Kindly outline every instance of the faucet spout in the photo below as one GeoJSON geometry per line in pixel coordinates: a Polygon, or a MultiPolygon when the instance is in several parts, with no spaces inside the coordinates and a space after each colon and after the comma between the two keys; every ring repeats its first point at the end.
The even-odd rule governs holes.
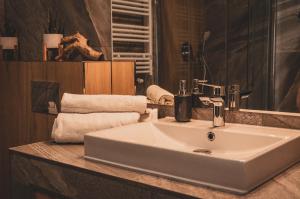
{"type": "Polygon", "coordinates": [[[224,100],[220,97],[199,97],[200,101],[206,105],[212,104],[213,106],[213,125],[214,127],[218,127],[225,126],[225,119],[224,104],[224,100]]]}
{"type": "Polygon", "coordinates": [[[220,100],[221,101],[217,101],[213,102],[213,125],[214,127],[218,127],[225,126],[225,116],[224,105],[224,101],[221,97],[220,100]]]}

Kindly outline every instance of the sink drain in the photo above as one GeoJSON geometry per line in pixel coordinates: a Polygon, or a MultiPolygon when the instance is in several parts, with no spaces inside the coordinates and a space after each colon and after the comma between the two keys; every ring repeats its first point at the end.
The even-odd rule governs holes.
{"type": "Polygon", "coordinates": [[[198,153],[202,153],[209,154],[213,153],[210,151],[212,150],[200,148],[198,149],[193,150],[193,152],[198,153]]]}
{"type": "Polygon", "coordinates": [[[213,141],[215,138],[215,133],[211,132],[208,132],[207,137],[209,141],[213,141]]]}

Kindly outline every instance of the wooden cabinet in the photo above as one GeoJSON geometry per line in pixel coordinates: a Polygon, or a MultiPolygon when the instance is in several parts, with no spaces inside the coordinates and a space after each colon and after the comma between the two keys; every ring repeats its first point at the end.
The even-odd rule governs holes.
{"type": "Polygon", "coordinates": [[[103,61],[101,62],[84,62],[84,80],[85,78],[84,89],[85,87],[84,93],[89,94],[110,94],[131,95],[135,95],[135,63],[132,61],[103,61]]]}
{"type": "Polygon", "coordinates": [[[85,87],[84,93],[89,94],[111,94],[112,89],[111,74],[112,70],[111,65],[112,65],[110,61],[105,61],[100,63],[98,62],[85,62],[84,65],[84,74],[85,78],[84,83],[84,89],[85,87]]]}
{"type": "Polygon", "coordinates": [[[59,85],[59,101],[65,92],[77,94],[135,94],[134,81],[134,62],[118,62],[104,61],[102,62],[0,62],[0,89],[1,93],[0,98],[0,163],[0,196],[4,198],[8,198],[9,186],[9,159],[8,148],[11,147],[49,139],[53,123],[56,116],[32,111],[32,96],[38,99],[44,97],[32,90],[32,82],[54,82],[59,85]]]}
{"type": "Polygon", "coordinates": [[[119,94],[123,95],[125,94],[134,95],[135,93],[135,83],[134,78],[128,78],[128,74],[135,74],[134,66],[134,62],[128,61],[127,62],[121,61],[116,61],[112,62],[112,94],[119,94]]]}

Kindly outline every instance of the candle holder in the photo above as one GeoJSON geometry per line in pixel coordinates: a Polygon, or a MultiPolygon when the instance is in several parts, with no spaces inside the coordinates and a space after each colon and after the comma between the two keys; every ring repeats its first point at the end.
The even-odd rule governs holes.
{"type": "Polygon", "coordinates": [[[63,47],[61,44],[61,40],[63,37],[63,35],[61,34],[44,34],[43,37],[43,61],[54,61],[56,56],[58,56],[63,48],[63,47]]]}
{"type": "Polygon", "coordinates": [[[18,38],[16,37],[0,37],[0,59],[4,61],[17,61],[18,59],[18,38]]]}

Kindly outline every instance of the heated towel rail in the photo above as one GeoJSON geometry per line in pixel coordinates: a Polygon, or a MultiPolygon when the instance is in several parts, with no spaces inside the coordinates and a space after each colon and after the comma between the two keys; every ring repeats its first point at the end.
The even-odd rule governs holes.
{"type": "Polygon", "coordinates": [[[151,0],[111,0],[112,28],[111,26],[112,34],[112,60],[134,60],[136,64],[136,74],[148,74],[152,75],[153,71],[152,50],[152,9],[151,0]]]}

